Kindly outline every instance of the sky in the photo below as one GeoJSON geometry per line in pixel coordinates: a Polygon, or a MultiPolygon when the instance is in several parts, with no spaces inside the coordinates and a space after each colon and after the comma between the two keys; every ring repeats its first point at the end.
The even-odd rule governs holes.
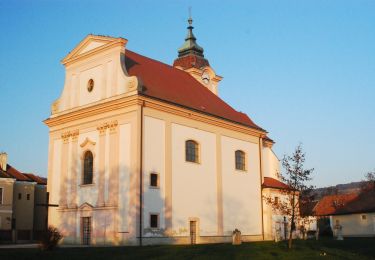
{"type": "Polygon", "coordinates": [[[43,176],[47,176],[48,144],[48,128],[42,121],[49,117],[51,103],[60,96],[64,83],[64,67],[60,62],[88,33],[128,38],[127,48],[171,65],[185,38],[189,6],[192,10],[194,31],[198,44],[203,47],[205,56],[216,73],[224,77],[219,86],[219,96],[237,110],[247,113],[253,121],[269,132],[269,136],[275,141],[274,150],[279,158],[292,153],[300,142],[306,155],[305,168],[314,168],[312,184],[319,187],[362,180],[366,172],[375,169],[375,28],[375,1],[352,0],[276,1],[111,1],[84,0],[15,1],[0,0],[0,104],[1,108],[0,141],[0,151],[8,152],[8,162],[22,172],[32,172],[43,176]]]}

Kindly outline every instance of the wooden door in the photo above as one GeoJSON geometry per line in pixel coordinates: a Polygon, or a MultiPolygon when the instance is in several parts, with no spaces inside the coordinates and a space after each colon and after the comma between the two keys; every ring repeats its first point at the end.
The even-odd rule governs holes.
{"type": "Polygon", "coordinates": [[[82,244],[86,245],[90,245],[91,239],[91,217],[83,217],[82,220],[82,244]]]}
{"type": "Polygon", "coordinates": [[[190,221],[190,236],[191,244],[196,244],[196,240],[197,226],[196,221],[190,221]]]}

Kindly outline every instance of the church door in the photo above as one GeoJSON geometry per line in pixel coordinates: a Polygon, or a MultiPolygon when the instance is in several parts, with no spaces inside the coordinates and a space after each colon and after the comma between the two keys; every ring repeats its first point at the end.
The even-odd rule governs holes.
{"type": "Polygon", "coordinates": [[[90,245],[91,237],[91,217],[83,217],[82,220],[82,244],[86,245],[90,245]]]}
{"type": "Polygon", "coordinates": [[[190,236],[191,244],[196,244],[196,227],[197,229],[196,221],[190,221],[190,236]]]}

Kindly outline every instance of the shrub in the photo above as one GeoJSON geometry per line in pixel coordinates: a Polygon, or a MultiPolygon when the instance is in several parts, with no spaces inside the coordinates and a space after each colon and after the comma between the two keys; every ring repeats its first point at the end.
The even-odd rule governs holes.
{"type": "Polygon", "coordinates": [[[57,228],[50,226],[48,228],[43,234],[41,238],[41,245],[40,245],[42,250],[52,250],[56,247],[59,242],[63,237],[61,233],[59,232],[57,228]]]}

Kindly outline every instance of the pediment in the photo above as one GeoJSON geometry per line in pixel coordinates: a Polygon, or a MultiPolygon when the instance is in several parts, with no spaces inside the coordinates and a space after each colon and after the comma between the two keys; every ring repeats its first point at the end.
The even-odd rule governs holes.
{"type": "Polygon", "coordinates": [[[90,204],[86,202],[82,204],[79,208],[81,210],[92,210],[94,207],[90,204]]]}
{"type": "Polygon", "coordinates": [[[89,144],[90,145],[94,145],[97,143],[93,141],[86,137],[87,138],[83,141],[84,142],[79,145],[82,147],[82,148],[89,144]]]}
{"type": "Polygon", "coordinates": [[[61,62],[65,64],[71,61],[87,55],[92,54],[98,51],[107,49],[108,48],[114,45],[121,44],[125,46],[127,42],[127,40],[123,38],[118,38],[106,36],[102,36],[94,35],[90,34],[83,39],[61,62]]]}

